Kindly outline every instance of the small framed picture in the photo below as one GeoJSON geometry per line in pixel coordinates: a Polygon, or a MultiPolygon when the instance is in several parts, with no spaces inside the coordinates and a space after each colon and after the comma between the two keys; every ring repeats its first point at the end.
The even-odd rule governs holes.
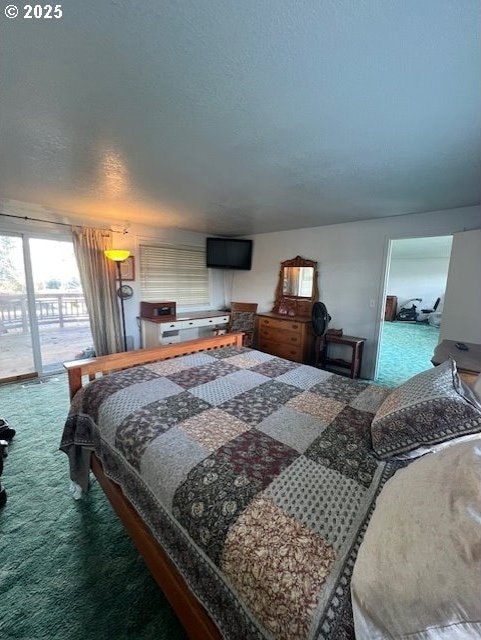
{"type": "Polygon", "coordinates": [[[135,281],[135,267],[134,256],[129,256],[126,260],[121,263],[121,273],[122,281],[135,281]]]}

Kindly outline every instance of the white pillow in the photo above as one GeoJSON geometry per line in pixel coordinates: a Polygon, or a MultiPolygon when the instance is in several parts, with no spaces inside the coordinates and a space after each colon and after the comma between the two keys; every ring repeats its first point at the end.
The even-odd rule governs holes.
{"type": "Polygon", "coordinates": [[[415,640],[464,640],[481,638],[481,442],[457,443],[440,452],[426,455],[396,473],[386,484],[379,496],[355,564],[351,585],[356,640],[406,639],[415,640]]]}

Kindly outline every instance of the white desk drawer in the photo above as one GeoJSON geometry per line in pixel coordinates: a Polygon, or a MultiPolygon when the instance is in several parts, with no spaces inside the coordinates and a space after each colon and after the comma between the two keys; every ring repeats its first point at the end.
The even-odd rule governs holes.
{"type": "Polygon", "coordinates": [[[228,322],[228,316],[220,316],[218,317],[205,318],[197,319],[185,320],[181,321],[182,329],[186,329],[193,328],[215,326],[220,324],[224,324],[228,322]]]}
{"type": "Polygon", "coordinates": [[[183,328],[183,322],[181,321],[174,321],[172,322],[161,323],[160,322],[159,327],[160,332],[162,332],[174,330],[179,330],[183,328]]]}

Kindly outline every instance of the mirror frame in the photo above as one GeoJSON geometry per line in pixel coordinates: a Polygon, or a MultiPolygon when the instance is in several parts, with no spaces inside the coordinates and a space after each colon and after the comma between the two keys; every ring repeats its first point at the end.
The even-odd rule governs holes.
{"type": "Polygon", "coordinates": [[[305,317],[311,317],[312,305],[319,300],[318,275],[318,263],[315,261],[304,259],[300,256],[297,256],[293,259],[281,262],[278,283],[275,294],[275,300],[272,312],[282,315],[305,317]],[[284,269],[290,267],[313,267],[313,281],[311,297],[287,296],[283,293],[284,275],[284,269]]]}

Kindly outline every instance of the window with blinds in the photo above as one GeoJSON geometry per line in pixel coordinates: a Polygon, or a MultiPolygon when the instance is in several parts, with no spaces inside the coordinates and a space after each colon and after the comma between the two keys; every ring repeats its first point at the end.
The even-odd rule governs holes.
{"type": "Polygon", "coordinates": [[[163,301],[175,301],[178,307],[196,307],[209,305],[209,285],[208,270],[206,266],[205,250],[202,248],[147,245],[140,245],[140,266],[141,300],[154,302],[163,301]]]}

